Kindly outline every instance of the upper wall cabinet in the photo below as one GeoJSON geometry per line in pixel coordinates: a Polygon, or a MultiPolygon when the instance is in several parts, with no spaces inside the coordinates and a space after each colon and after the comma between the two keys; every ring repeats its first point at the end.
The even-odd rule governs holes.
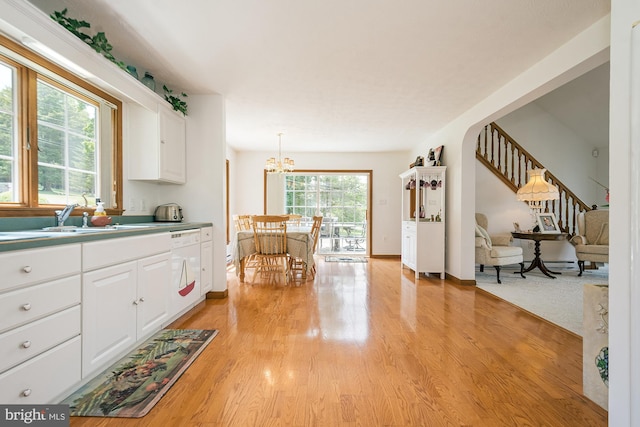
{"type": "Polygon", "coordinates": [[[128,104],[128,137],[125,141],[129,148],[128,178],[132,180],[138,180],[180,184],[184,184],[186,180],[186,126],[185,119],[160,103],[157,111],[151,111],[143,107],[133,104],[128,104]]]}

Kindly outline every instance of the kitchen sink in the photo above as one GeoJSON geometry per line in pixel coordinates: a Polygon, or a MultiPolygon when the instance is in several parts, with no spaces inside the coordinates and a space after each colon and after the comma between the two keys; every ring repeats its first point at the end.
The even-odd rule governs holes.
{"type": "Polygon", "coordinates": [[[11,241],[31,239],[41,238],[44,236],[40,233],[36,233],[14,232],[0,232],[0,241],[11,241]]]}
{"type": "Polygon", "coordinates": [[[110,232],[152,228],[156,226],[155,224],[125,224],[121,225],[117,224],[103,227],[86,227],[86,228],[75,226],[59,226],[47,227],[37,230],[13,231],[6,231],[0,232],[0,242],[6,242],[35,239],[77,236],[85,234],[88,235],[98,233],[106,233],[110,232]]]}
{"type": "Polygon", "coordinates": [[[82,234],[86,233],[107,232],[122,230],[138,229],[154,227],[151,225],[124,224],[126,225],[110,225],[102,227],[84,227],[70,226],[50,227],[46,227],[41,230],[42,232],[57,233],[77,233],[82,234]]]}
{"type": "Polygon", "coordinates": [[[155,225],[143,224],[124,224],[120,225],[116,225],[110,226],[110,227],[122,230],[131,229],[150,228],[155,227],[155,225]]]}
{"type": "Polygon", "coordinates": [[[69,232],[73,231],[79,227],[73,226],[53,226],[51,227],[46,227],[42,229],[41,230],[41,231],[48,232],[69,232]]]}

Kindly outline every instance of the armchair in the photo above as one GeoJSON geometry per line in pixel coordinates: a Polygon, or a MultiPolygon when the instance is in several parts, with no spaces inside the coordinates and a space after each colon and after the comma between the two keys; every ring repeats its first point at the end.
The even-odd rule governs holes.
{"type": "Polygon", "coordinates": [[[594,262],[608,263],[609,245],[609,212],[606,210],[592,210],[585,212],[580,212],[577,217],[578,234],[572,237],[570,242],[574,247],[578,261],[579,271],[578,276],[582,276],[585,261],[594,262]]]}
{"type": "Polygon", "coordinates": [[[500,275],[500,270],[503,265],[520,264],[520,274],[522,278],[526,278],[523,274],[524,267],[522,247],[516,246],[510,246],[513,239],[511,235],[502,235],[490,236],[487,232],[488,220],[485,214],[476,213],[475,252],[475,262],[480,265],[480,272],[484,271],[484,265],[490,265],[495,267],[497,275],[497,283],[501,284],[500,275]]]}

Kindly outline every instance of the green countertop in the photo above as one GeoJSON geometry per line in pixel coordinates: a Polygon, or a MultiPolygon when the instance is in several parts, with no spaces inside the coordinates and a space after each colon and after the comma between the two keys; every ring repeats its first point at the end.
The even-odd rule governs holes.
{"type": "Polygon", "coordinates": [[[42,229],[53,225],[45,225],[45,227],[20,229],[13,227],[9,230],[0,231],[0,252],[28,249],[66,244],[77,243],[158,233],[211,227],[213,223],[201,222],[136,222],[124,221],[120,223],[125,226],[144,226],[139,228],[135,228],[99,227],[88,227],[88,231],[77,226],[76,231],[47,231],[42,229]]]}

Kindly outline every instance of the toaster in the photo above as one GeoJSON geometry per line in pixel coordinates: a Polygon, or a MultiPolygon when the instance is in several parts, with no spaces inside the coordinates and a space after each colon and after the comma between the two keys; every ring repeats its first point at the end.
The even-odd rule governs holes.
{"type": "Polygon", "coordinates": [[[155,210],[154,220],[158,222],[180,222],[183,220],[182,209],[178,204],[174,203],[170,203],[157,206],[155,210]]]}

